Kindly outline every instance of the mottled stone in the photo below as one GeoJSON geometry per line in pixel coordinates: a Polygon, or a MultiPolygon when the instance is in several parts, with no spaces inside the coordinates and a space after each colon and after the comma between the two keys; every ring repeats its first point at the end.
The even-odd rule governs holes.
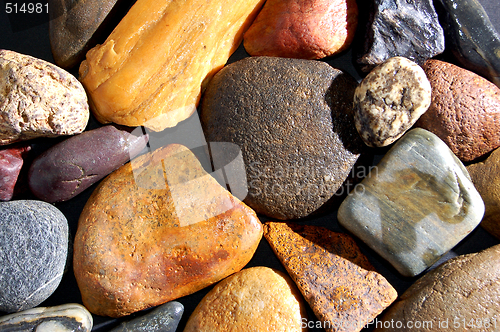
{"type": "Polygon", "coordinates": [[[68,224],[64,215],[55,207],[42,201],[26,200],[20,200],[0,203],[0,265],[0,311],[13,312],[29,309],[38,305],[50,296],[58,286],[61,281],[67,259],[68,247],[68,224]]]}
{"type": "Polygon", "coordinates": [[[433,89],[431,106],[421,117],[415,125],[432,132],[441,138],[462,161],[472,161],[478,158],[500,146],[500,89],[494,84],[474,73],[449,63],[437,60],[428,60],[423,67],[433,89]]]}
{"type": "Polygon", "coordinates": [[[374,0],[364,39],[363,49],[357,61],[363,71],[368,72],[375,66],[382,63],[391,57],[400,56],[405,57],[421,65],[427,60],[443,52],[445,48],[444,34],[435,11],[432,0],[411,1],[399,0],[374,0]]]}
{"type": "Polygon", "coordinates": [[[309,59],[319,59],[339,53],[347,49],[350,45],[355,35],[358,19],[358,8],[355,0],[335,0],[331,1],[319,0],[308,1],[294,0],[268,0],[261,11],[244,36],[244,47],[251,56],[272,56],[309,59]]]}
{"type": "Polygon", "coordinates": [[[110,331],[111,332],[175,332],[184,311],[184,307],[180,302],[172,301],[157,307],[141,317],[125,322],[110,331]]]}
{"type": "Polygon", "coordinates": [[[89,108],[85,90],[78,80],[69,73],[46,61],[29,56],[6,50],[0,50],[0,116],[3,120],[0,124],[0,144],[2,145],[38,137],[50,137],[75,134],[82,132],[86,127],[89,117],[89,108]]]}
{"type": "Polygon", "coordinates": [[[377,166],[351,193],[341,205],[338,211],[338,219],[341,225],[358,237],[389,262],[404,276],[416,276],[429,267],[473,230],[480,222],[484,213],[484,203],[471,181],[466,169],[447,146],[435,135],[423,129],[417,128],[408,132],[390,149],[377,166]]]}
{"type": "Polygon", "coordinates": [[[327,331],[360,331],[366,324],[377,316],[397,298],[397,292],[382,275],[378,274],[362,253],[352,238],[345,234],[333,232],[323,227],[307,226],[288,223],[269,222],[264,225],[264,235],[278,257],[319,319],[327,331]]]}
{"type": "Polygon", "coordinates": [[[28,181],[31,192],[40,199],[49,202],[58,202],[71,199],[121,166],[131,158],[135,157],[147,144],[147,136],[138,137],[129,133],[127,130],[119,129],[113,126],[105,126],[97,129],[86,131],[53,146],[37,157],[31,164],[28,175],[28,181]]]}
{"type": "Polygon", "coordinates": [[[79,304],[67,304],[51,307],[39,307],[0,317],[0,331],[23,331],[46,332],[91,332],[93,324],[93,318],[86,308],[79,304]]]}
{"type": "Polygon", "coordinates": [[[493,235],[500,239],[500,149],[495,149],[486,160],[467,166],[467,169],[474,184],[483,199],[485,206],[485,214],[481,222],[481,226],[493,235]]]}
{"type": "MultiPolygon", "coordinates": [[[[109,25],[110,17],[105,21],[118,0],[93,1],[83,0],[49,0],[49,33],[52,52],[55,62],[59,66],[65,68],[71,68],[79,64],[85,57],[86,52],[95,45],[98,39],[105,37],[104,31],[107,30],[105,22],[109,25]]],[[[111,16],[112,23],[119,23],[114,21],[111,16]]]]}
{"type": "Polygon", "coordinates": [[[407,130],[411,128],[418,119],[428,108],[431,102],[431,87],[423,69],[414,62],[402,57],[394,57],[387,60],[382,64],[373,69],[362,81],[356,89],[354,97],[354,105],[355,111],[354,115],[356,127],[364,142],[368,145],[374,147],[382,147],[391,144],[402,136],[407,130]]]}
{"type": "Polygon", "coordinates": [[[0,200],[5,201],[12,199],[14,192],[14,188],[16,183],[23,164],[23,156],[32,148],[29,146],[18,146],[16,147],[10,147],[0,150],[0,200]]]}
{"type": "MultiPolygon", "coordinates": [[[[446,46],[462,66],[487,78],[500,88],[500,36],[490,20],[485,10],[477,0],[439,0],[437,3],[441,5],[443,13],[440,16],[446,39],[446,46]]],[[[437,5],[437,9],[441,8],[437,5]]]]}
{"type": "Polygon", "coordinates": [[[308,328],[302,328],[302,322],[307,318],[302,298],[292,281],[285,273],[266,267],[259,266],[243,270],[223,280],[202,299],[188,320],[184,332],[216,332],[237,331],[241,332],[262,331],[305,332],[308,328]]]}
{"type": "Polygon", "coordinates": [[[423,276],[404,292],[399,299],[380,320],[381,325],[391,326],[385,322],[401,322],[400,328],[379,328],[374,331],[415,331],[413,323],[428,324],[421,330],[432,331],[446,330],[461,331],[498,331],[500,320],[500,307],[497,302],[500,297],[500,244],[480,252],[456,257],[449,260],[423,276]]]}
{"type": "Polygon", "coordinates": [[[270,57],[251,57],[236,62],[222,69],[213,79],[206,92],[202,103],[201,118],[208,141],[234,143],[240,147],[246,168],[249,190],[245,202],[259,213],[278,219],[292,219],[308,216],[315,212],[331,198],[342,184],[358,157],[364,145],[355,129],[352,104],[354,92],[357,84],[352,77],[322,62],[316,61],[270,57]]]}
{"type": "Polygon", "coordinates": [[[118,317],[167,302],[195,292],[216,282],[244,267],[254,254],[262,235],[262,227],[254,212],[218,184],[216,180],[206,173],[192,152],[181,145],[169,145],[134,159],[105,178],[94,191],[84,207],[80,217],[74,245],[74,270],[84,305],[93,313],[100,315],[118,317]]]}

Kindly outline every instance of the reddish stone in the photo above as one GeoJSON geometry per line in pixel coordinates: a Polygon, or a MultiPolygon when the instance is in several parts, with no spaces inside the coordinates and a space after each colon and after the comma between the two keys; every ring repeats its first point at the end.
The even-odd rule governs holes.
{"type": "Polygon", "coordinates": [[[0,150],[0,200],[5,201],[9,201],[13,196],[16,183],[23,164],[23,155],[32,148],[29,146],[23,146],[21,147],[11,147],[4,149],[0,150]]]}

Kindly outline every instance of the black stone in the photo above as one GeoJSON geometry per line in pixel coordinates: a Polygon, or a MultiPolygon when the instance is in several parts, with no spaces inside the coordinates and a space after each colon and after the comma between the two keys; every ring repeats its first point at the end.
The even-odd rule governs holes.
{"type": "Polygon", "coordinates": [[[50,296],[58,286],[61,280],[67,259],[68,245],[68,224],[64,215],[56,208],[50,204],[41,201],[25,200],[0,203],[0,311],[13,312],[29,309],[38,305],[50,296]]]}
{"type": "Polygon", "coordinates": [[[358,55],[357,61],[362,71],[367,72],[377,65],[392,57],[397,56],[405,57],[421,65],[428,59],[442,53],[445,47],[444,34],[439,22],[437,15],[431,0],[410,1],[406,0],[374,0],[370,13],[365,33],[363,37],[364,44],[358,55]]]}

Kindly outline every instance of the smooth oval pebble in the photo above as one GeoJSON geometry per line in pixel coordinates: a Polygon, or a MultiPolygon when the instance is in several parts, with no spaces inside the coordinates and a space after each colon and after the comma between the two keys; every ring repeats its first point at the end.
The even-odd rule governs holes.
{"type": "Polygon", "coordinates": [[[299,292],[293,282],[285,273],[266,267],[257,266],[243,270],[227,278],[215,286],[202,300],[195,309],[187,322],[184,332],[217,332],[236,331],[240,332],[261,331],[270,331],[295,332],[307,331],[307,327],[302,328],[302,322],[307,319],[304,304],[299,292]]]}
{"type": "Polygon", "coordinates": [[[49,203],[32,200],[20,200],[0,203],[0,265],[0,311],[13,312],[29,309],[39,305],[53,293],[61,281],[67,259],[68,247],[68,223],[63,213],[49,203]]]}
{"type": "Polygon", "coordinates": [[[91,332],[93,325],[93,320],[92,316],[84,306],[74,303],[50,307],[39,307],[0,317],[0,331],[23,331],[46,332],[91,332]]]}
{"type": "Polygon", "coordinates": [[[391,144],[403,135],[419,118],[428,108],[431,102],[431,95],[432,89],[424,71],[421,67],[412,61],[403,57],[393,57],[373,69],[362,81],[355,90],[354,101],[354,115],[356,127],[362,139],[368,146],[381,147],[391,144]]]}
{"type": "Polygon", "coordinates": [[[108,332],[175,332],[184,311],[184,306],[180,303],[176,301],[172,301],[162,305],[150,311],[141,317],[130,320],[121,324],[117,327],[108,332]]]}
{"type": "Polygon", "coordinates": [[[3,120],[0,124],[0,144],[3,145],[38,137],[50,137],[76,134],[82,132],[86,127],[89,117],[89,109],[86,93],[82,85],[74,76],[60,68],[46,61],[8,50],[0,50],[0,115],[3,120]]]}
{"type": "Polygon", "coordinates": [[[32,162],[28,175],[28,182],[32,193],[40,199],[49,202],[58,202],[71,199],[134,157],[146,146],[147,136],[136,137],[125,130],[121,130],[110,125],[82,133],[53,146],[40,155],[32,162]]]}

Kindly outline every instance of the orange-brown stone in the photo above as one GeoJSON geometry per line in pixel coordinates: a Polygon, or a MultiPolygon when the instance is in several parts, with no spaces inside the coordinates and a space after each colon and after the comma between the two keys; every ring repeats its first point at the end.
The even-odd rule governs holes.
{"type": "Polygon", "coordinates": [[[262,226],[254,212],[218,184],[210,175],[205,172],[192,152],[180,145],[170,145],[139,157],[114,172],[102,181],[90,197],[81,214],[74,246],[74,272],[81,292],[84,305],[94,314],[119,317],[187,295],[210,285],[243,268],[252,257],[262,236],[262,226]]]}
{"type": "Polygon", "coordinates": [[[351,237],[345,234],[333,232],[325,228],[287,223],[269,222],[264,225],[264,235],[318,318],[323,322],[323,327],[328,331],[359,331],[393,302],[397,297],[396,291],[383,276],[377,273],[351,237]]]}

